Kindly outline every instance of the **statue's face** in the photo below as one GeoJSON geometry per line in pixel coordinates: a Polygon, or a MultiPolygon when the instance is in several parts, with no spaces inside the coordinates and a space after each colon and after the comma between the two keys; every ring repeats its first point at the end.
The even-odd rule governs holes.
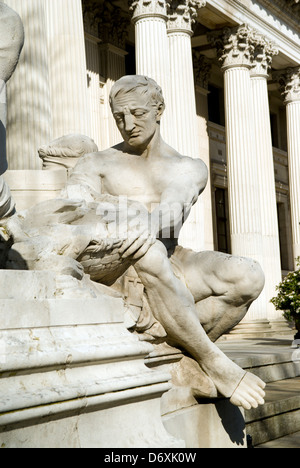
{"type": "Polygon", "coordinates": [[[121,96],[115,97],[112,104],[112,111],[119,130],[125,142],[129,144],[132,147],[137,149],[146,146],[151,141],[157,129],[157,124],[160,119],[158,108],[151,102],[151,98],[147,93],[143,94],[137,90],[121,96]]]}

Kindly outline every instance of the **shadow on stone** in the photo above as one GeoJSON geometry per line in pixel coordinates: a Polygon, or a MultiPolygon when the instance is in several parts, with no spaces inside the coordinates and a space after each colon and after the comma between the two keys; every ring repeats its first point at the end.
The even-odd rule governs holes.
{"type": "Polygon", "coordinates": [[[221,420],[224,429],[230,438],[232,442],[239,446],[245,446],[246,442],[245,420],[241,409],[231,404],[229,400],[222,400],[216,401],[215,404],[217,412],[221,420]]]}

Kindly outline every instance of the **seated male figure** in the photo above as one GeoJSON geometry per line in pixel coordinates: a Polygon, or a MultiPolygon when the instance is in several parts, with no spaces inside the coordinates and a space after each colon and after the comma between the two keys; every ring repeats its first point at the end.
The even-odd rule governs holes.
{"type": "MultiPolygon", "coordinates": [[[[208,175],[206,166],[201,160],[182,155],[163,141],[160,132],[160,121],[165,107],[161,89],[153,80],[142,76],[128,76],[120,79],[113,87],[111,93],[111,106],[113,114],[124,141],[120,144],[101,152],[88,154],[79,161],[69,178],[67,190],[71,194],[73,185],[80,185],[89,200],[101,201],[101,195],[105,194],[116,197],[125,197],[144,206],[138,223],[120,249],[123,265],[132,265],[144,286],[149,304],[154,316],[163,326],[171,343],[182,348],[195,359],[214,384],[217,390],[234,404],[249,409],[264,403],[264,384],[258,377],[246,372],[233,362],[214,344],[215,340],[238,324],[245,315],[252,302],[258,297],[264,286],[264,275],[259,265],[254,260],[213,252],[194,252],[177,245],[177,234],[185,214],[192,206],[205,188],[208,175]]],[[[124,272],[124,268],[114,272],[116,281],[124,272]]]]}

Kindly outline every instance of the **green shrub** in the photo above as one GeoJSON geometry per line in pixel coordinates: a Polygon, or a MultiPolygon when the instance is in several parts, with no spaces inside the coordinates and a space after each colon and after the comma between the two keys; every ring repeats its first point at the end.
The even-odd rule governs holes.
{"type": "Polygon", "coordinates": [[[297,268],[294,272],[290,272],[276,288],[278,292],[277,296],[271,299],[271,301],[277,310],[282,310],[284,316],[287,320],[292,321],[296,319],[297,321],[300,319],[300,256],[297,259],[297,268]]]}

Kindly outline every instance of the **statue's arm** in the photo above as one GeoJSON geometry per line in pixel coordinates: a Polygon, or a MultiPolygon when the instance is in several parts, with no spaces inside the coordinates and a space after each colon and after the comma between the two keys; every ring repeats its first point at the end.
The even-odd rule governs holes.
{"type": "Polygon", "coordinates": [[[208,178],[208,171],[206,166],[202,160],[191,160],[187,158],[183,162],[177,177],[173,178],[162,194],[161,199],[161,203],[153,213],[159,221],[160,227],[160,231],[179,230],[183,222],[189,214],[192,207],[197,201],[200,194],[202,193],[206,186],[208,178]]]}

